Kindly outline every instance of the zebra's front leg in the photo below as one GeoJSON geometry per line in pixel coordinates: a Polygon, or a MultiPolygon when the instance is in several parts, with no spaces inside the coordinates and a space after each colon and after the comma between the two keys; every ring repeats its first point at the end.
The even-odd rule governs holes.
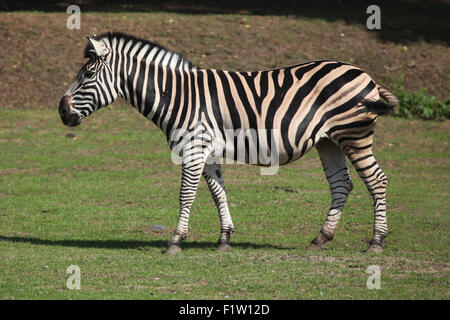
{"type": "Polygon", "coordinates": [[[316,146],[322,163],[323,168],[329,184],[332,197],[332,203],[324,223],[319,234],[311,243],[308,249],[315,249],[322,250],[325,243],[332,240],[335,235],[336,229],[348,196],[352,189],[353,185],[347,169],[346,161],[344,153],[332,142],[328,140],[324,140],[319,142],[316,146]]]}
{"type": "Polygon", "coordinates": [[[178,224],[173,237],[170,241],[166,250],[166,254],[175,254],[181,252],[181,243],[187,236],[188,228],[188,224],[191,207],[193,203],[198,185],[205,163],[205,154],[201,152],[196,154],[188,153],[183,156],[182,163],[182,175],[180,191],[180,212],[178,224]]]}
{"type": "Polygon", "coordinates": [[[229,243],[231,234],[234,232],[234,228],[228,208],[226,192],[220,164],[206,164],[203,171],[203,175],[208,185],[210,191],[218,210],[220,220],[221,228],[221,232],[219,240],[217,250],[230,250],[231,248],[229,243]]]}

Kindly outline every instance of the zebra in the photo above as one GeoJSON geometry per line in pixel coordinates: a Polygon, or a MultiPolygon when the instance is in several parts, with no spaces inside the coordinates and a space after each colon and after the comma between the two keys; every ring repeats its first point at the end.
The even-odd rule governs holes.
{"type": "MultiPolygon", "coordinates": [[[[227,196],[220,162],[210,159],[224,156],[221,152],[216,153],[213,145],[224,130],[259,129],[256,142],[247,136],[242,144],[248,149],[252,146],[265,144],[265,152],[277,153],[279,166],[298,160],[315,146],[319,155],[332,197],[331,205],[324,223],[316,237],[312,240],[307,249],[323,250],[325,244],[333,239],[345,204],[353,185],[347,166],[346,156],[366,186],[374,202],[374,228],[367,252],[378,253],[383,252],[383,241],[388,233],[386,214],[386,193],[387,178],[373,156],[372,147],[375,124],[378,116],[391,113],[398,104],[398,98],[378,84],[364,71],[347,63],[330,60],[315,60],[276,69],[251,72],[239,72],[200,68],[185,59],[182,55],[150,41],[117,32],[109,32],[89,38],[83,56],[88,59],[60,101],[59,113],[63,123],[68,126],[80,125],[81,120],[100,108],[110,104],[119,97],[123,98],[164,132],[171,150],[180,155],[182,172],[181,176],[179,220],[172,238],[168,243],[165,253],[174,254],[181,252],[181,242],[187,237],[190,212],[201,176],[205,179],[219,214],[221,228],[217,250],[231,250],[230,239],[234,229],[227,201],[227,196]],[[174,139],[172,133],[182,129],[184,133],[174,139]],[[277,142],[273,151],[268,143],[271,139],[277,142]],[[272,131],[280,132],[278,138],[273,138],[272,131]]],[[[245,150],[244,162],[249,162],[249,151],[245,150]]],[[[231,157],[237,159],[236,152],[231,152],[231,157]]],[[[222,145],[223,149],[230,148],[230,144],[222,145]]]]}

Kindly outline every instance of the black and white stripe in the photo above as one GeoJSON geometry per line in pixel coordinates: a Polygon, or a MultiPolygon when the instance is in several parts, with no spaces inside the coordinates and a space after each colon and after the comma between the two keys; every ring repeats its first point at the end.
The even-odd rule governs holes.
{"type": "Polygon", "coordinates": [[[124,98],[165,133],[171,149],[182,157],[182,178],[180,194],[180,217],[174,236],[169,243],[168,252],[177,252],[181,241],[187,236],[189,214],[200,178],[204,176],[218,209],[221,223],[220,249],[228,249],[230,236],[234,229],[227,204],[225,187],[219,163],[209,163],[207,159],[227,157],[251,163],[252,156],[262,159],[269,154],[276,154],[280,165],[289,163],[301,157],[315,146],[319,153],[332,195],[332,204],[320,233],[313,241],[310,247],[320,249],[326,241],[333,239],[339,219],[352,186],[346,163],[346,155],[365,183],[374,200],[375,212],[374,236],[370,243],[370,251],[381,251],[383,238],[387,235],[385,190],[387,179],[372,155],[373,133],[377,116],[390,111],[399,103],[392,94],[378,85],[363,71],[346,63],[328,60],[311,61],[279,69],[251,72],[237,72],[197,68],[178,54],[151,42],[119,33],[108,33],[90,40],[84,54],[91,59],[81,70],[61,102],[60,110],[66,108],[71,115],[79,115],[80,119],[120,97],[124,98]],[[239,134],[233,135],[231,144],[222,143],[229,130],[241,130],[246,138],[239,144],[239,134]],[[245,147],[244,158],[239,158],[238,147],[245,147]],[[387,104],[380,101],[380,96],[386,100],[387,104]]]}

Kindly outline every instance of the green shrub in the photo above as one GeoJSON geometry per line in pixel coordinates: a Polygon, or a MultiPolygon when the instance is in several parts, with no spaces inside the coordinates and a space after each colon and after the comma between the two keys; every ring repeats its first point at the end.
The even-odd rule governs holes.
{"type": "Polygon", "coordinates": [[[447,102],[437,100],[435,96],[428,96],[425,89],[421,88],[416,91],[411,92],[399,87],[394,91],[399,101],[399,106],[395,112],[396,115],[409,118],[418,117],[425,120],[434,119],[441,120],[446,119],[450,119],[450,100],[445,101],[447,102]]]}

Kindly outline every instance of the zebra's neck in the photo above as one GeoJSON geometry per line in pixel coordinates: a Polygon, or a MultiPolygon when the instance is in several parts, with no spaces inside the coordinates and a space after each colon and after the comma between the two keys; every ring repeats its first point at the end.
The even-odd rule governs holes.
{"type": "Polygon", "coordinates": [[[136,108],[139,112],[152,121],[166,133],[169,123],[173,124],[177,119],[171,119],[174,115],[178,114],[177,110],[188,104],[188,80],[197,69],[193,64],[184,59],[182,55],[145,40],[133,38],[126,36],[110,36],[103,40],[108,43],[113,52],[111,56],[110,65],[115,76],[114,86],[118,95],[123,98],[136,108]]]}

